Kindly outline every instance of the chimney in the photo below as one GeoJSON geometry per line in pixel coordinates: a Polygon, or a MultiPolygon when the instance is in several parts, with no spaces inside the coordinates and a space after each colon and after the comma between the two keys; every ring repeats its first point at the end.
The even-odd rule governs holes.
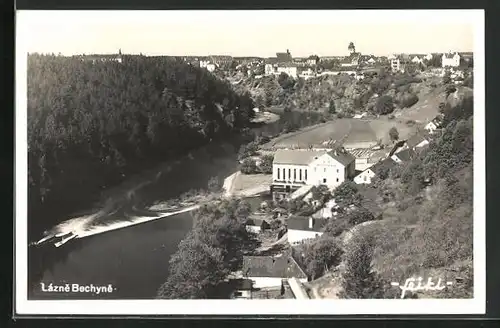
{"type": "Polygon", "coordinates": [[[309,229],[313,229],[313,218],[311,217],[309,217],[309,229]]]}

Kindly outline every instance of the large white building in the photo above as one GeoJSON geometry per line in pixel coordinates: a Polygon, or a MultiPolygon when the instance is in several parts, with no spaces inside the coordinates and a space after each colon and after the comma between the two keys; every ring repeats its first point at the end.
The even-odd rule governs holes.
{"type": "Polygon", "coordinates": [[[461,58],[459,54],[455,52],[453,55],[450,51],[449,53],[445,54],[442,55],[442,67],[458,67],[460,64],[460,60],[461,58]]]}
{"type": "Polygon", "coordinates": [[[297,190],[305,185],[324,185],[331,189],[335,188],[346,180],[354,177],[355,173],[355,158],[343,148],[328,150],[278,150],[274,156],[273,165],[273,180],[271,188],[272,195],[285,195],[297,190]]]}

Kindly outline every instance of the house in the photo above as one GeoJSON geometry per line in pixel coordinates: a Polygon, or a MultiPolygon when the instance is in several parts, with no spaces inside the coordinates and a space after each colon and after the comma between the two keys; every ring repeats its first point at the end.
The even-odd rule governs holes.
{"type": "Polygon", "coordinates": [[[278,64],[278,65],[275,70],[275,74],[277,75],[281,75],[279,74],[284,73],[288,75],[289,76],[294,78],[298,76],[297,70],[297,66],[294,64],[278,64]]]}
{"type": "Polygon", "coordinates": [[[365,62],[371,65],[375,64],[376,62],[376,60],[372,57],[371,57],[365,62]]]}
{"type": "Polygon", "coordinates": [[[335,199],[330,199],[330,200],[326,202],[322,208],[311,216],[315,219],[328,219],[333,217],[333,214],[332,209],[334,209],[337,205],[335,199]]]}
{"type": "Polygon", "coordinates": [[[322,229],[326,223],[328,219],[308,217],[298,216],[292,216],[286,220],[287,231],[288,235],[288,242],[293,245],[301,242],[308,239],[313,239],[319,237],[323,234],[322,229]]]}
{"type": "Polygon", "coordinates": [[[234,291],[231,298],[234,299],[252,299],[253,284],[252,280],[248,279],[236,279],[231,281],[234,285],[234,291]]]}
{"type": "Polygon", "coordinates": [[[392,71],[395,72],[400,71],[401,67],[401,62],[399,57],[396,57],[391,59],[390,63],[392,71]]]}
{"type": "Polygon", "coordinates": [[[293,58],[293,59],[292,63],[296,65],[298,67],[305,67],[309,65],[308,62],[307,58],[293,58]]]}
{"type": "Polygon", "coordinates": [[[435,131],[441,127],[441,120],[437,117],[436,117],[423,128],[430,134],[433,134],[434,132],[435,131]]]}
{"type": "Polygon", "coordinates": [[[355,158],[342,147],[334,149],[321,150],[307,149],[299,149],[295,150],[281,149],[276,152],[273,161],[273,181],[271,187],[271,192],[274,197],[278,195],[282,197],[295,191],[305,185],[324,185],[332,189],[336,187],[347,179],[351,179],[355,174],[355,158]]]}
{"type": "Polygon", "coordinates": [[[411,161],[413,159],[417,156],[417,154],[413,149],[409,148],[406,149],[401,151],[400,151],[394,154],[390,157],[393,161],[399,164],[400,163],[411,161]]]}
{"type": "Polygon", "coordinates": [[[209,57],[209,58],[211,62],[212,63],[218,66],[227,65],[228,65],[232,64],[233,60],[234,59],[230,56],[224,55],[213,55],[209,57]]]}
{"type": "Polygon", "coordinates": [[[390,60],[390,66],[393,72],[404,72],[405,70],[405,66],[409,63],[411,62],[410,56],[406,54],[401,54],[399,55],[393,55],[393,56],[390,60]]]}
{"type": "Polygon", "coordinates": [[[421,57],[415,55],[411,60],[412,63],[417,64],[422,64],[423,62],[423,58],[419,58],[421,57]]]}
{"type": "Polygon", "coordinates": [[[426,137],[419,133],[418,133],[414,135],[405,142],[405,146],[402,148],[406,149],[409,148],[415,150],[416,148],[420,148],[425,146],[429,144],[429,142],[426,137]]]}
{"type": "Polygon", "coordinates": [[[120,63],[124,62],[123,61],[121,50],[120,49],[117,55],[111,54],[112,55],[107,54],[99,55],[82,55],[77,57],[79,57],[81,61],[86,61],[91,62],[94,64],[98,62],[105,62],[114,61],[120,63]]]}
{"type": "Polygon", "coordinates": [[[381,160],[387,157],[389,150],[385,149],[377,149],[357,148],[349,151],[355,158],[355,171],[363,171],[375,164],[381,160]]]}
{"type": "Polygon", "coordinates": [[[268,221],[266,219],[260,218],[248,218],[246,224],[246,230],[250,232],[257,233],[258,233],[265,230],[270,229],[270,225],[268,221]]]}
{"type": "Polygon", "coordinates": [[[245,278],[252,280],[253,289],[259,289],[269,287],[278,287],[282,286],[284,280],[291,278],[296,278],[303,283],[308,281],[307,276],[294,259],[290,256],[283,255],[281,256],[243,256],[243,264],[242,273],[245,278]]]}
{"type": "Polygon", "coordinates": [[[208,64],[209,65],[210,64],[210,60],[199,60],[199,67],[202,68],[206,68],[208,64]]]}
{"type": "Polygon", "coordinates": [[[370,184],[373,178],[385,174],[393,167],[397,164],[393,159],[389,157],[375,164],[363,171],[354,178],[354,182],[357,184],[370,184]]]}
{"type": "Polygon", "coordinates": [[[341,67],[354,67],[358,66],[360,62],[361,54],[356,52],[352,52],[350,55],[342,59],[340,62],[341,67]]]}
{"type": "Polygon", "coordinates": [[[307,58],[307,64],[311,66],[314,66],[318,64],[320,60],[318,56],[316,55],[312,55],[307,58]]]}
{"type": "Polygon", "coordinates": [[[428,54],[424,57],[425,60],[429,61],[433,59],[433,54],[430,53],[428,54]]]}
{"type": "Polygon", "coordinates": [[[210,72],[214,72],[216,68],[216,65],[212,63],[210,63],[206,65],[206,69],[210,72]]]}
{"type": "Polygon", "coordinates": [[[275,71],[275,67],[274,65],[270,63],[266,63],[265,66],[265,67],[264,71],[265,75],[273,75],[275,71]]]}
{"type": "Polygon", "coordinates": [[[448,53],[446,53],[442,55],[442,66],[443,68],[448,67],[456,67],[460,66],[460,61],[461,57],[460,56],[456,51],[453,55],[451,51],[448,53]]]}

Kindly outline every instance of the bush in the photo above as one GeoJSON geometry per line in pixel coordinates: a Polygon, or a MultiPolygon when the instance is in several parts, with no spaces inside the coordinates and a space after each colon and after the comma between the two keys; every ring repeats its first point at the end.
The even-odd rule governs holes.
{"type": "Polygon", "coordinates": [[[418,96],[417,96],[413,94],[408,94],[410,95],[403,96],[401,102],[401,107],[404,108],[409,108],[418,102],[419,99],[418,96]]]}
{"type": "Polygon", "coordinates": [[[379,97],[376,102],[374,108],[376,112],[377,113],[381,115],[389,114],[393,112],[394,110],[394,105],[392,97],[387,95],[382,95],[384,96],[379,97]]]}
{"type": "Polygon", "coordinates": [[[303,254],[299,260],[302,263],[306,270],[307,275],[313,279],[317,279],[323,275],[331,268],[340,264],[341,258],[343,252],[339,242],[335,239],[331,238],[321,238],[310,243],[299,246],[298,252],[294,252],[303,254]]]}
{"type": "Polygon", "coordinates": [[[220,178],[219,180],[219,177],[213,177],[209,179],[208,184],[208,191],[213,192],[217,192],[221,191],[222,187],[222,183],[220,178]]]}
{"type": "Polygon", "coordinates": [[[399,133],[397,129],[395,128],[397,127],[391,127],[390,131],[389,129],[389,134],[391,141],[395,141],[399,140],[399,133]]]}
{"type": "Polygon", "coordinates": [[[274,156],[272,155],[265,155],[261,157],[261,161],[259,167],[260,172],[266,174],[272,174],[272,165],[274,158],[274,156]]]}
{"type": "Polygon", "coordinates": [[[445,90],[446,96],[447,97],[452,93],[456,92],[457,89],[456,88],[454,85],[450,84],[451,85],[447,85],[445,90]]]}
{"type": "Polygon", "coordinates": [[[377,273],[373,271],[372,264],[374,244],[372,238],[366,238],[360,236],[351,241],[350,245],[346,251],[344,258],[345,266],[345,271],[342,276],[342,283],[343,291],[338,295],[342,298],[353,299],[376,299],[384,297],[385,283],[377,273]]]}
{"type": "Polygon", "coordinates": [[[257,173],[258,169],[255,160],[251,159],[252,158],[248,158],[244,160],[241,166],[241,172],[244,174],[253,174],[257,173]]]}
{"type": "Polygon", "coordinates": [[[242,145],[240,148],[238,156],[238,159],[241,160],[251,156],[255,155],[258,149],[258,142],[254,141],[253,141],[246,145],[242,145]]]}
{"type": "Polygon", "coordinates": [[[407,120],[406,123],[406,125],[411,127],[415,125],[417,123],[413,120],[407,120]]]}

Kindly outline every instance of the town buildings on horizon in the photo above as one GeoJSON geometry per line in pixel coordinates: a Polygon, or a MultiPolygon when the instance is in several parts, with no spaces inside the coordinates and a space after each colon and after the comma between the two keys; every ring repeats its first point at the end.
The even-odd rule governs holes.
{"type": "Polygon", "coordinates": [[[228,13],[218,11],[198,12],[181,11],[173,13],[123,13],[119,12],[112,15],[101,12],[30,13],[22,13],[16,20],[20,30],[18,37],[22,38],[24,49],[30,53],[60,53],[66,56],[86,54],[116,54],[119,48],[125,54],[142,54],[152,56],[199,56],[222,55],[234,57],[254,57],[267,58],[289,49],[293,57],[300,58],[316,55],[321,56],[349,56],[347,47],[350,42],[355,42],[357,52],[368,55],[383,56],[398,53],[420,54],[454,52],[473,52],[475,32],[472,16],[459,16],[437,11],[423,14],[419,11],[408,11],[396,13],[384,11],[333,13],[326,11],[309,12],[305,11],[270,12],[266,11],[246,12],[233,11],[228,13]]]}

